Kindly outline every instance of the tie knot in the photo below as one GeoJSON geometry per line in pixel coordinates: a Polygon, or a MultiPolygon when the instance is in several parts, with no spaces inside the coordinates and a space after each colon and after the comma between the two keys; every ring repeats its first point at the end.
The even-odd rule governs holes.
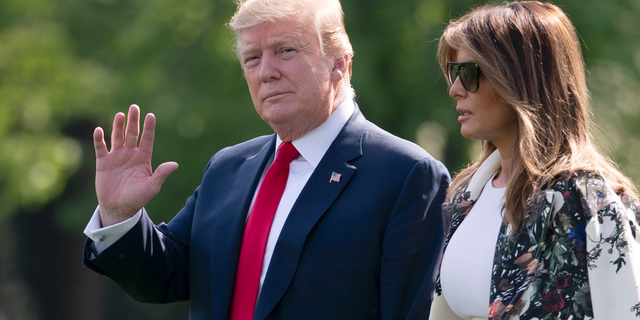
{"type": "Polygon", "coordinates": [[[299,156],[299,153],[295,147],[291,142],[283,142],[280,146],[276,157],[276,161],[283,163],[288,165],[292,161],[299,156]]]}

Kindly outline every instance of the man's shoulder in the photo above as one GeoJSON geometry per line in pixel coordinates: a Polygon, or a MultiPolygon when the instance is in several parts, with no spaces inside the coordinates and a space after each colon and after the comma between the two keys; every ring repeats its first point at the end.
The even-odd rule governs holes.
{"type": "Polygon", "coordinates": [[[361,169],[379,170],[381,168],[398,175],[403,175],[413,170],[419,170],[440,176],[444,179],[450,180],[449,173],[445,166],[417,144],[392,134],[367,120],[361,132],[360,145],[360,152],[361,156],[355,160],[354,165],[361,169]]]}
{"type": "Polygon", "coordinates": [[[367,151],[372,153],[390,156],[398,157],[416,160],[426,159],[424,158],[435,160],[430,154],[421,147],[415,143],[390,133],[367,120],[363,134],[362,142],[364,155],[367,151]]]}
{"type": "Polygon", "coordinates": [[[256,155],[274,140],[275,138],[273,134],[261,136],[230,146],[224,148],[219,151],[212,157],[210,162],[217,161],[232,159],[245,159],[256,155]]]}
{"type": "Polygon", "coordinates": [[[268,144],[276,138],[274,134],[259,136],[243,142],[241,142],[235,145],[226,147],[231,150],[240,152],[244,152],[248,150],[261,150],[264,146],[268,144]]]}

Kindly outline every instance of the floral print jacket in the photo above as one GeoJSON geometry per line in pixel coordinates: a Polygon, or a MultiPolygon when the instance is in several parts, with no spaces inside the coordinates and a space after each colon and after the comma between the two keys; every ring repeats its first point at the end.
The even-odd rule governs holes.
{"type": "MultiPolygon", "coordinates": [[[[575,172],[564,174],[556,179],[549,188],[529,199],[529,213],[518,235],[511,236],[512,226],[502,223],[496,246],[487,317],[491,320],[542,319],[578,320],[583,319],[612,320],[640,319],[640,226],[640,202],[623,193],[617,194],[599,174],[588,172],[575,172]]],[[[496,150],[483,164],[464,191],[455,197],[455,202],[443,205],[445,230],[449,230],[444,243],[444,251],[452,236],[471,208],[481,192],[482,187],[499,167],[499,155],[496,150]]],[[[438,278],[434,306],[437,310],[437,300],[444,300],[438,278]]],[[[432,312],[431,320],[449,320],[432,312]]],[[[450,319],[460,319],[455,316],[450,319]]]]}

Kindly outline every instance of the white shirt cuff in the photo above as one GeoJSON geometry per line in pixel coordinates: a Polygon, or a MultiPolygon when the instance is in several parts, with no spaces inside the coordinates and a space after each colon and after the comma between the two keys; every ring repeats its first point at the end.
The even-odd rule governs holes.
{"type": "Polygon", "coordinates": [[[133,228],[140,219],[144,210],[144,208],[138,211],[133,217],[113,225],[103,228],[101,222],[99,214],[99,207],[98,205],[84,231],[84,234],[93,241],[92,247],[98,255],[118,240],[131,229],[133,228]]]}

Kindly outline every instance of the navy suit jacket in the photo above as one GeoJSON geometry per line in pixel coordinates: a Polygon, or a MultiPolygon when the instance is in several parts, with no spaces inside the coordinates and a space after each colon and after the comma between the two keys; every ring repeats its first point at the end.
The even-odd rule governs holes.
{"type": "MultiPolygon", "coordinates": [[[[417,145],[391,135],[368,122],[357,109],[315,169],[291,210],[278,239],[256,307],[254,319],[332,319],[427,319],[434,289],[435,270],[439,262],[443,234],[440,209],[450,178],[446,168],[417,145]],[[330,182],[332,171],[341,174],[340,182],[330,182]]],[[[245,219],[256,187],[275,150],[275,134],[257,138],[219,151],[208,163],[201,184],[187,201],[183,209],[167,224],[154,225],[145,214],[136,226],[98,256],[93,253],[88,239],[84,251],[84,264],[95,271],[108,276],[133,298],[142,302],[163,303],[190,299],[190,319],[228,319],[245,219]]]]}

